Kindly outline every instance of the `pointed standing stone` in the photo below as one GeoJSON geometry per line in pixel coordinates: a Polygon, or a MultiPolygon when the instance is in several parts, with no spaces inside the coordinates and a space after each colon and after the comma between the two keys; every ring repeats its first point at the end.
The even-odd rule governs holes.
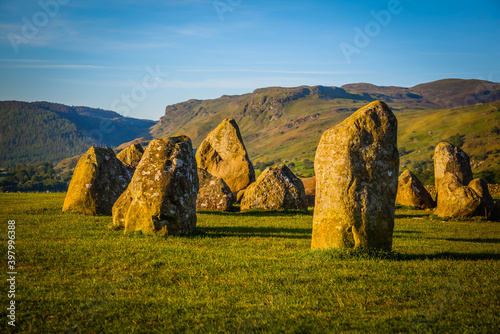
{"type": "Polygon", "coordinates": [[[131,178],[130,173],[120,160],[117,159],[114,152],[111,148],[91,147],[79,160],[71,179],[63,206],[63,212],[76,212],[93,215],[98,214],[110,215],[114,203],[127,187],[131,178]]]}
{"type": "Polygon", "coordinates": [[[236,192],[247,187],[251,183],[255,181],[255,174],[253,166],[249,158],[240,133],[239,128],[234,119],[225,119],[218,127],[208,134],[207,138],[202,142],[196,153],[196,159],[198,166],[213,175],[222,178],[230,188],[232,192],[236,192]]]}
{"type": "Polygon", "coordinates": [[[144,152],[144,150],[140,144],[136,143],[124,149],[119,153],[118,152],[117,157],[129,170],[132,174],[134,172],[141,159],[144,152]]]}
{"type": "Polygon", "coordinates": [[[337,126],[325,132],[322,136],[315,156],[316,198],[313,221],[312,249],[321,249],[345,247],[359,247],[391,249],[395,212],[395,201],[398,183],[399,157],[397,146],[397,119],[387,105],[380,101],[375,101],[357,111],[337,126]]]}
{"type": "Polygon", "coordinates": [[[400,176],[398,180],[398,190],[396,199],[396,203],[402,205],[406,205],[415,207],[423,209],[430,209],[436,206],[434,201],[419,179],[409,170],[405,170],[400,176]]]}

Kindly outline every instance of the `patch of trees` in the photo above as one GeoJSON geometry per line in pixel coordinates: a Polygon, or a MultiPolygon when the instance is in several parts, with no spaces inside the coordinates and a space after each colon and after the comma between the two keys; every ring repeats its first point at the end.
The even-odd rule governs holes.
{"type": "Polygon", "coordinates": [[[71,172],[68,172],[58,175],[53,168],[51,163],[47,162],[29,165],[20,164],[7,170],[6,176],[0,179],[0,192],[42,192],[49,191],[51,192],[66,191],[71,179],[71,172]]]}

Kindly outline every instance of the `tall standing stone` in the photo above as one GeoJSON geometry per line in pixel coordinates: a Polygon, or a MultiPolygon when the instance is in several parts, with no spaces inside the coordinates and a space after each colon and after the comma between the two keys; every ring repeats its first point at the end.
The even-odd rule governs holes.
{"type": "Polygon", "coordinates": [[[315,156],[316,194],[313,222],[312,249],[321,249],[345,247],[358,247],[391,249],[395,212],[395,201],[398,183],[399,157],[397,146],[397,119],[387,105],[380,101],[375,101],[357,111],[337,126],[325,132],[322,136],[315,156]]]}
{"type": "Polygon", "coordinates": [[[134,172],[141,159],[144,152],[143,148],[140,144],[136,143],[124,149],[119,153],[117,154],[117,158],[128,168],[130,172],[134,172]]]}
{"type": "Polygon", "coordinates": [[[63,206],[63,212],[76,212],[95,215],[97,214],[110,215],[114,203],[127,187],[131,177],[129,172],[122,162],[116,158],[114,151],[110,148],[91,147],[78,161],[71,179],[63,206]]]}
{"type": "Polygon", "coordinates": [[[258,179],[247,188],[241,203],[241,211],[254,209],[271,210],[292,210],[294,209],[307,210],[307,200],[303,184],[286,165],[282,164],[277,166],[269,167],[260,175],[258,179]]]}
{"type": "Polygon", "coordinates": [[[399,177],[398,182],[398,189],[396,199],[396,203],[402,205],[407,205],[412,206],[423,209],[430,209],[436,206],[434,201],[419,179],[409,170],[405,170],[399,177]]]}
{"type": "Polygon", "coordinates": [[[230,188],[232,192],[236,192],[247,187],[251,183],[255,181],[255,174],[253,166],[249,158],[238,127],[234,119],[225,119],[218,127],[208,134],[207,138],[202,142],[196,153],[196,159],[198,166],[213,175],[222,178],[230,188]]]}
{"type": "Polygon", "coordinates": [[[192,147],[191,140],[186,135],[152,140],[148,146],[138,166],[126,191],[122,194],[113,207],[113,225],[125,228],[125,233],[139,230],[146,234],[169,235],[187,235],[194,231],[197,219],[196,214],[196,202],[199,184],[196,165],[192,147]]]}

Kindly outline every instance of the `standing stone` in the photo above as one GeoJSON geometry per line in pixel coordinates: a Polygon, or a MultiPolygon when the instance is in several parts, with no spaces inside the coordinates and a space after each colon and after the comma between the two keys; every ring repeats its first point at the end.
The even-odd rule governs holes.
{"type": "Polygon", "coordinates": [[[230,188],[232,192],[236,192],[247,187],[251,183],[255,181],[255,174],[253,166],[249,158],[238,127],[234,119],[225,119],[218,127],[208,134],[207,138],[202,142],[196,153],[196,160],[199,168],[204,169],[213,175],[222,178],[230,188]]]}
{"type": "Polygon", "coordinates": [[[144,234],[170,235],[187,235],[194,231],[197,219],[196,214],[196,200],[199,186],[195,160],[190,139],[185,136],[175,136],[175,137],[156,139],[150,142],[137,168],[127,189],[117,201],[113,207],[113,224],[118,227],[125,227],[125,233],[141,230],[144,234]]]}
{"type": "Polygon", "coordinates": [[[391,249],[395,212],[395,201],[398,183],[399,157],[397,146],[397,119],[387,105],[380,101],[375,101],[357,111],[337,126],[325,132],[322,136],[315,156],[316,194],[313,222],[312,249],[321,249],[345,247],[359,247],[391,249]]]}
{"type": "Polygon", "coordinates": [[[234,201],[232,192],[223,179],[212,175],[206,171],[200,168],[197,169],[199,181],[199,190],[197,198],[197,210],[211,210],[230,211],[234,201]]]}
{"type": "Polygon", "coordinates": [[[131,178],[130,173],[120,160],[117,159],[114,152],[111,148],[91,147],[78,161],[71,179],[63,206],[63,212],[76,212],[94,215],[98,214],[111,215],[111,210],[115,202],[127,187],[131,178]]]}
{"type": "Polygon", "coordinates": [[[132,174],[134,172],[141,159],[144,152],[144,150],[140,144],[136,143],[124,149],[119,153],[118,153],[117,157],[129,170],[132,174]]]}
{"type": "Polygon", "coordinates": [[[423,209],[430,209],[436,206],[434,201],[419,179],[409,170],[405,170],[399,177],[398,182],[398,189],[396,199],[396,203],[402,205],[406,205],[415,207],[423,209]]]}
{"type": "Polygon", "coordinates": [[[473,180],[469,156],[459,148],[447,142],[440,142],[436,148],[434,154],[435,183],[437,194],[437,206],[434,213],[441,217],[452,217],[467,218],[475,216],[483,216],[487,217],[493,205],[493,201],[488,191],[487,184],[481,180],[473,180]]]}
{"type": "Polygon", "coordinates": [[[272,210],[291,210],[296,209],[307,210],[307,201],[303,184],[286,165],[282,164],[277,166],[269,167],[258,177],[258,179],[247,188],[241,203],[241,211],[253,209],[272,210]]]}
{"type": "Polygon", "coordinates": [[[470,159],[468,155],[458,147],[446,142],[441,142],[436,147],[434,153],[434,162],[435,184],[437,193],[439,197],[439,185],[440,181],[445,175],[448,172],[456,176],[462,185],[466,185],[473,180],[473,176],[470,164],[470,159]]]}

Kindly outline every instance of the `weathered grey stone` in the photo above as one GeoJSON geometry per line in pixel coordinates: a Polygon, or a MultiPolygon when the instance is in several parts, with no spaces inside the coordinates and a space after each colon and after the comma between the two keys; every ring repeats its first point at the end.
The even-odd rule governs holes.
{"type": "Polygon", "coordinates": [[[398,182],[398,190],[396,198],[396,203],[402,205],[406,205],[415,207],[423,209],[430,209],[436,206],[434,201],[423,185],[417,177],[409,170],[405,170],[399,177],[398,182]]]}
{"type": "Polygon", "coordinates": [[[398,181],[399,157],[397,146],[397,119],[387,105],[380,101],[375,101],[357,111],[341,123],[323,134],[316,152],[315,162],[316,186],[316,198],[313,221],[312,249],[320,249],[346,247],[357,247],[391,249],[395,212],[395,203],[398,181]]]}
{"type": "Polygon", "coordinates": [[[285,165],[277,165],[279,166],[268,167],[258,178],[255,182],[248,186],[241,202],[241,210],[244,211],[253,209],[272,210],[286,210],[299,209],[303,210],[307,209],[307,200],[305,196],[305,191],[301,180],[295,176],[291,170],[285,165]]]}
{"type": "Polygon", "coordinates": [[[132,174],[139,163],[141,159],[144,152],[144,150],[140,144],[136,143],[136,144],[131,145],[124,149],[119,153],[117,154],[117,158],[127,167],[132,174]]]}
{"type": "Polygon", "coordinates": [[[113,204],[128,186],[131,177],[129,172],[125,166],[116,157],[114,152],[111,148],[91,147],[79,160],[71,179],[63,206],[63,212],[76,212],[95,215],[97,214],[110,215],[113,204]]]}
{"type": "Polygon", "coordinates": [[[232,192],[223,179],[212,175],[205,170],[198,168],[199,190],[197,200],[197,210],[214,210],[229,211],[232,209],[232,205],[234,201],[232,192]]]}
{"type": "Polygon", "coordinates": [[[236,192],[247,187],[251,183],[255,181],[255,174],[253,166],[249,158],[240,133],[239,128],[234,119],[225,119],[218,127],[208,134],[207,138],[202,142],[196,153],[196,159],[198,166],[213,175],[222,178],[230,188],[232,192],[236,192]]]}
{"type": "Polygon", "coordinates": [[[196,202],[199,184],[195,160],[190,139],[184,135],[152,140],[148,146],[138,166],[126,191],[122,194],[113,207],[113,225],[125,228],[125,233],[141,230],[144,234],[170,235],[187,235],[194,231],[197,219],[196,212],[196,202]]]}

